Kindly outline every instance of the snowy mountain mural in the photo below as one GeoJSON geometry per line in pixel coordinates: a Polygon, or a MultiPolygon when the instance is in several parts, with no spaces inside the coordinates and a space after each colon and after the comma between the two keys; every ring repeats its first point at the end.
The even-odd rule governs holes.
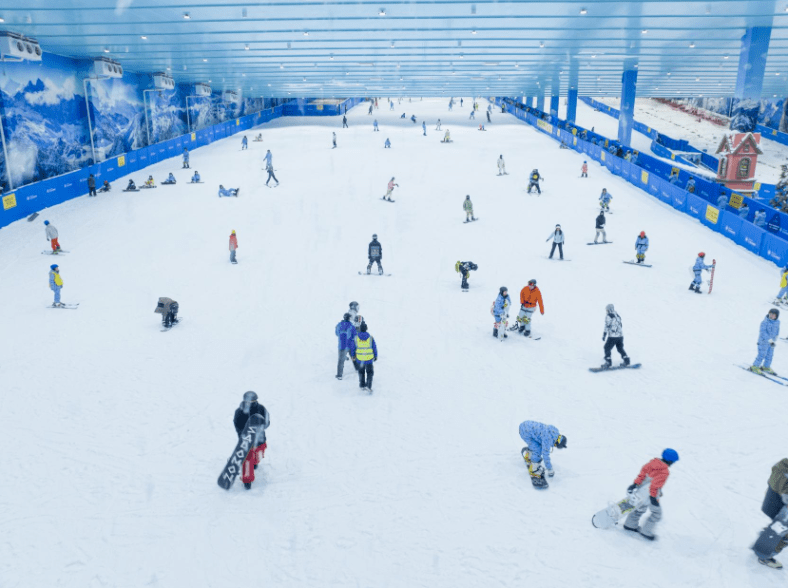
{"type": "Polygon", "coordinates": [[[137,76],[133,74],[127,74],[122,79],[92,80],[87,84],[91,107],[91,117],[97,161],[102,161],[106,159],[147,145],[142,95],[140,86],[147,82],[148,76],[137,76]]]}
{"type": "MultiPolygon", "coordinates": [[[[784,120],[783,112],[787,102],[783,99],[762,99],[756,102],[757,112],[757,123],[782,131],[781,124],[784,126],[788,125],[788,121],[784,120]]],[[[740,100],[732,98],[692,98],[675,100],[678,103],[690,104],[697,107],[721,114],[728,117],[733,117],[736,113],[740,100]]],[[[744,109],[752,116],[753,109],[749,107],[744,109]]]]}
{"type": "Polygon", "coordinates": [[[185,95],[182,87],[178,86],[175,90],[149,91],[147,100],[150,125],[150,138],[152,143],[157,143],[188,133],[185,104],[186,93],[185,95]]]}

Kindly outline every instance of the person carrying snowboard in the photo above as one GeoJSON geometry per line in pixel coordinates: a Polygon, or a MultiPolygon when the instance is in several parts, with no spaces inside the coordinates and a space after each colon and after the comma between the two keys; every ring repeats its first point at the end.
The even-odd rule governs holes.
{"type": "Polygon", "coordinates": [[[542,194],[541,193],[539,181],[543,179],[536,168],[531,173],[529,180],[529,184],[527,189],[527,193],[530,194],[532,189],[535,188],[538,194],[542,194]]]}
{"type": "Polygon", "coordinates": [[[777,375],[771,367],[774,350],[779,334],[780,325],[778,309],[772,307],[761,323],[759,333],[759,338],[757,343],[758,353],[753,365],[749,369],[753,372],[759,374],[768,374],[777,375]]]}
{"type": "Polygon", "coordinates": [[[534,421],[523,421],[519,427],[519,435],[527,445],[522,451],[522,455],[529,468],[529,474],[534,478],[543,478],[545,471],[549,477],[553,477],[555,473],[550,458],[550,454],[553,448],[563,449],[567,447],[567,438],[559,433],[558,429],[554,426],[534,421]]]}
{"type": "Polygon", "coordinates": [[[469,195],[467,195],[463,205],[463,208],[466,213],[466,221],[464,222],[469,222],[473,220],[476,220],[473,213],[473,205],[469,195]]]}
{"type": "Polygon", "coordinates": [[[704,270],[709,271],[712,266],[709,266],[704,263],[706,254],[704,252],[700,252],[692,269],[694,273],[694,280],[690,285],[689,290],[693,291],[699,294],[701,293],[700,288],[702,282],[701,273],[704,270]]]}
{"type": "Polygon", "coordinates": [[[497,161],[498,173],[498,175],[508,175],[506,171],[505,170],[505,164],[503,156],[502,157],[502,153],[497,161]]]}
{"type": "Polygon", "coordinates": [[[178,303],[170,298],[166,297],[160,297],[156,308],[154,312],[162,315],[162,326],[167,330],[179,322],[177,318],[179,307],[178,303]]]}
{"type": "Polygon", "coordinates": [[[57,307],[64,306],[60,299],[60,292],[63,286],[63,281],[59,273],[59,266],[55,264],[50,265],[49,280],[50,289],[54,291],[54,298],[53,307],[57,307]]]}
{"type": "Polygon", "coordinates": [[[351,313],[345,313],[342,320],[335,326],[335,334],[338,338],[338,356],[337,373],[335,377],[340,381],[343,376],[344,364],[351,350],[353,341],[357,335],[357,331],[351,321],[351,313]]]}
{"type": "Polygon", "coordinates": [[[648,249],[649,245],[649,240],[644,231],[641,231],[638,237],[637,237],[635,245],[637,262],[639,264],[644,263],[645,259],[645,254],[648,249]]]}
{"type": "Polygon", "coordinates": [[[230,259],[231,263],[235,264],[237,263],[236,256],[236,251],[238,247],[236,232],[235,230],[232,230],[231,234],[229,238],[229,243],[230,259]]]}
{"type": "Polygon", "coordinates": [[[492,311],[495,321],[494,325],[493,336],[501,339],[508,338],[508,336],[505,332],[509,313],[508,309],[511,307],[511,300],[508,294],[508,289],[504,286],[499,289],[499,293],[493,305],[492,311]],[[500,337],[499,334],[499,328],[500,330],[500,337]]]}
{"type": "Polygon", "coordinates": [[[264,406],[258,402],[258,396],[254,391],[249,391],[244,394],[243,399],[239,407],[235,412],[233,422],[239,438],[243,432],[247,422],[253,413],[263,416],[263,427],[253,442],[252,446],[244,460],[242,467],[242,479],[245,489],[250,490],[255,478],[254,471],[263,459],[267,445],[265,431],[270,425],[270,415],[264,406]]]}
{"type": "Polygon", "coordinates": [[[393,202],[392,198],[391,197],[394,187],[399,187],[399,185],[394,182],[395,178],[393,176],[387,186],[387,192],[383,199],[393,202]]]}
{"type": "Polygon", "coordinates": [[[532,317],[538,304],[541,315],[544,316],[544,309],[542,297],[540,290],[535,279],[530,279],[528,283],[521,291],[520,296],[521,308],[516,320],[519,324],[519,333],[527,337],[531,337],[531,325],[532,317]]]}
{"type": "Polygon", "coordinates": [[[606,221],[604,214],[604,210],[600,210],[600,212],[595,221],[596,233],[594,240],[594,243],[598,243],[598,239],[601,235],[603,239],[603,243],[607,243],[606,238],[606,232],[604,228],[606,221]]]}
{"type": "Polygon", "coordinates": [[[612,195],[607,192],[606,188],[603,188],[601,193],[599,202],[601,209],[606,210],[604,211],[609,211],[609,204],[612,199],[612,195]]]}
{"type": "MultiPolygon", "coordinates": [[[[766,493],[761,510],[767,516],[773,521],[776,519],[782,510],[788,507],[788,458],[784,458],[773,466],[771,475],[768,481],[766,493]]],[[[773,555],[779,554],[788,544],[788,537],[783,537],[775,548],[774,553],[768,557],[762,557],[763,554],[757,554],[759,563],[777,569],[782,569],[782,564],[774,559],[773,555]]]]}
{"type": "Polygon", "coordinates": [[[564,235],[560,224],[557,224],[553,233],[547,237],[546,242],[552,238],[553,242],[549,256],[549,259],[552,259],[556,247],[558,247],[561,261],[563,258],[563,251],[564,235]]]}
{"type": "Polygon", "coordinates": [[[53,254],[58,254],[61,250],[58,240],[58,232],[54,225],[51,225],[49,221],[44,220],[46,238],[50,242],[53,254]]]}
{"type": "Polygon", "coordinates": [[[359,331],[353,341],[351,353],[359,375],[359,388],[366,389],[370,392],[374,373],[373,363],[378,360],[378,353],[376,343],[374,339],[368,332],[368,328],[366,323],[362,323],[359,331]]]}
{"type": "Polygon", "coordinates": [[[663,451],[661,458],[654,458],[642,467],[637,477],[627,490],[628,495],[633,495],[642,484],[650,484],[649,490],[650,502],[642,505],[631,511],[624,522],[623,528],[628,531],[637,532],[645,538],[653,541],[656,537],[653,530],[662,517],[662,511],[659,499],[662,495],[662,490],[669,476],[669,466],[679,460],[679,455],[675,450],[668,448],[663,451]],[[648,510],[652,511],[644,525],[640,526],[639,522],[642,516],[648,510]]]}
{"type": "Polygon", "coordinates": [[[382,246],[377,239],[377,234],[373,234],[372,239],[368,246],[368,257],[369,261],[366,272],[369,276],[373,263],[377,264],[379,273],[381,276],[384,272],[381,262],[382,258],[382,246]]]}
{"type": "Polygon", "coordinates": [[[605,343],[604,348],[604,361],[603,368],[612,368],[611,352],[614,345],[621,356],[623,361],[622,366],[630,366],[630,359],[625,352],[623,344],[623,331],[621,318],[615,311],[613,304],[607,304],[606,311],[605,326],[602,339],[605,343]]]}
{"type": "Polygon", "coordinates": [[[461,290],[468,290],[469,288],[468,279],[471,271],[475,271],[478,269],[478,265],[470,261],[457,261],[455,265],[455,270],[462,275],[461,290]]]}
{"type": "Polygon", "coordinates": [[[581,169],[581,178],[587,178],[588,176],[588,168],[587,161],[584,161],[582,166],[581,169]]]}

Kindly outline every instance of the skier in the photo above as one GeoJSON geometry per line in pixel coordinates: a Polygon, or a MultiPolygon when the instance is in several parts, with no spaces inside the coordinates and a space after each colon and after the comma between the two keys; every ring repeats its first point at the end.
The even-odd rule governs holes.
{"type": "Polygon", "coordinates": [[[242,150],[244,150],[248,149],[248,140],[246,135],[244,135],[242,139],[242,150]]]}
{"type": "Polygon", "coordinates": [[[343,376],[344,364],[349,355],[352,346],[352,342],[357,335],[356,329],[350,321],[351,317],[351,313],[345,313],[342,320],[335,326],[335,334],[338,338],[338,356],[337,373],[335,377],[340,381],[343,376]]]}
{"type": "Polygon", "coordinates": [[[495,320],[493,334],[495,338],[509,338],[505,331],[509,314],[508,310],[511,305],[511,300],[508,294],[508,289],[504,286],[499,289],[499,294],[496,299],[493,306],[492,313],[495,320]],[[501,330],[501,336],[499,337],[499,327],[501,330]]]}
{"type": "Polygon", "coordinates": [[[781,270],[781,276],[780,289],[774,301],[774,304],[780,304],[786,301],[785,299],[788,292],[788,266],[787,266],[781,270]]]}
{"type": "Polygon", "coordinates": [[[587,161],[584,161],[582,166],[581,169],[581,178],[587,178],[588,176],[588,168],[587,161]]]}
{"type": "Polygon", "coordinates": [[[704,261],[705,259],[705,252],[700,252],[692,269],[694,273],[694,279],[689,288],[689,290],[695,291],[697,293],[701,294],[700,287],[702,282],[701,273],[704,270],[709,271],[712,266],[705,265],[704,261]]]}
{"type": "Polygon", "coordinates": [[[54,254],[60,253],[61,249],[58,240],[58,232],[54,225],[51,225],[49,221],[45,219],[44,223],[45,227],[45,232],[47,240],[49,241],[54,254]]]}
{"type": "Polygon", "coordinates": [[[452,142],[451,138],[450,131],[448,128],[445,133],[444,138],[442,142],[447,143],[452,142]]]}
{"type": "Polygon", "coordinates": [[[147,188],[154,188],[155,186],[155,182],[152,176],[150,174],[149,177],[144,183],[144,187],[147,188]]]}
{"type": "Polygon", "coordinates": [[[373,122],[373,131],[378,132],[379,130],[378,126],[378,122],[376,118],[373,122]]]}
{"type": "Polygon", "coordinates": [[[173,174],[170,172],[167,179],[161,183],[164,185],[171,185],[176,183],[176,180],[173,174]]]}
{"type": "Polygon", "coordinates": [[[218,197],[237,197],[239,189],[225,189],[222,184],[219,186],[218,197]]]}
{"type": "Polygon", "coordinates": [[[685,190],[690,193],[695,193],[695,181],[694,177],[690,177],[685,187],[685,190]]]}
{"type": "Polygon", "coordinates": [[[415,124],[417,123],[417,119],[416,119],[415,115],[412,115],[410,119],[411,119],[411,121],[415,124]]]}
{"type": "Polygon", "coordinates": [[[332,132],[332,145],[333,143],[332,149],[335,149],[337,146],[336,133],[334,132],[332,132]]]}
{"type": "Polygon", "coordinates": [[[423,136],[426,136],[426,122],[424,121],[422,122],[423,136]]]}
{"type": "Polygon", "coordinates": [[[352,301],[349,305],[349,309],[348,313],[351,317],[350,320],[357,332],[359,330],[362,323],[365,322],[363,317],[359,313],[359,303],[356,301],[352,301]]]}
{"type": "MultiPolygon", "coordinates": [[[[761,510],[765,514],[774,521],[778,516],[788,505],[788,458],[784,458],[773,466],[771,475],[768,481],[766,493],[761,510]]],[[[762,557],[763,554],[757,554],[759,563],[777,569],[782,569],[782,564],[774,559],[773,555],[781,552],[788,544],[788,538],[783,537],[770,557],[762,557]]]]}
{"type": "Polygon", "coordinates": [[[648,249],[649,245],[649,240],[644,231],[641,231],[638,237],[637,237],[635,245],[637,262],[639,264],[644,263],[645,259],[645,254],[648,249]]]}
{"type": "Polygon", "coordinates": [[[199,178],[201,178],[198,171],[195,171],[194,174],[191,179],[191,183],[198,183],[202,180],[199,178]]]}
{"type": "Polygon", "coordinates": [[[374,373],[373,363],[378,360],[378,351],[374,338],[367,332],[368,328],[366,323],[362,323],[359,331],[353,341],[351,352],[354,362],[358,371],[359,381],[359,388],[366,389],[372,392],[371,386],[374,373]]]}
{"type": "Polygon", "coordinates": [[[461,274],[462,278],[461,287],[462,290],[468,290],[469,288],[468,279],[471,271],[475,271],[478,269],[478,265],[473,262],[469,261],[461,262],[463,261],[457,261],[455,265],[455,271],[461,274]]]}
{"type": "Polygon", "coordinates": [[[103,182],[102,187],[97,191],[105,193],[111,191],[111,184],[106,180],[104,181],[103,182]]]}
{"type": "Polygon", "coordinates": [[[384,273],[381,262],[382,258],[382,247],[377,238],[377,234],[373,234],[372,239],[368,247],[368,254],[369,262],[366,273],[370,274],[373,263],[377,263],[378,269],[380,276],[384,273]]]}
{"type": "Polygon", "coordinates": [[[391,143],[389,139],[390,138],[387,138],[384,144],[384,148],[391,148],[391,143]]]}
{"type": "Polygon", "coordinates": [[[606,238],[606,232],[604,228],[606,221],[604,214],[604,210],[600,210],[599,214],[596,218],[596,233],[594,243],[597,243],[600,235],[601,235],[603,239],[603,243],[607,243],[606,238]]]}
{"type": "Polygon", "coordinates": [[[559,250],[560,259],[563,260],[563,252],[564,234],[559,223],[555,227],[554,233],[550,234],[546,240],[546,242],[552,238],[553,242],[549,256],[549,259],[552,259],[557,246],[559,250]]]}
{"type": "MultiPolygon", "coordinates": [[[[347,119],[345,115],[343,115],[342,126],[342,128],[349,128],[347,123],[347,119]]],[[[376,128],[377,126],[377,120],[375,120],[373,124],[376,128]]]]}
{"type": "Polygon", "coordinates": [[[276,183],[274,187],[277,187],[279,184],[278,180],[275,175],[274,173],[274,169],[270,161],[266,164],[266,170],[268,174],[268,177],[266,182],[265,185],[268,186],[271,179],[275,179],[276,183]]]}
{"type": "Polygon", "coordinates": [[[540,186],[539,181],[543,179],[540,175],[537,169],[534,169],[531,173],[529,183],[527,190],[527,193],[530,194],[532,189],[536,188],[538,194],[541,194],[540,186]]]}
{"type": "Polygon", "coordinates": [[[765,220],[766,214],[764,210],[757,210],[754,215],[753,224],[757,227],[762,228],[766,225],[765,220]]]}
{"type": "Polygon", "coordinates": [[[501,175],[508,175],[506,171],[505,170],[505,162],[503,157],[502,154],[499,156],[499,160],[497,160],[498,173],[499,177],[501,175]]]}
{"type": "Polygon", "coordinates": [[[189,162],[190,156],[188,148],[184,147],[182,155],[183,161],[182,168],[189,168],[190,166],[189,162]]]}
{"type": "Polygon", "coordinates": [[[661,458],[654,458],[642,467],[633,484],[628,487],[627,492],[630,495],[634,494],[640,486],[644,484],[649,485],[650,504],[644,504],[631,511],[627,517],[623,526],[625,530],[639,533],[645,538],[653,541],[655,539],[654,528],[656,524],[662,517],[662,511],[659,499],[662,494],[662,489],[670,475],[669,466],[679,460],[679,455],[675,450],[668,448],[662,452],[661,458]],[[650,509],[651,513],[644,525],[639,526],[639,522],[643,514],[650,509]]]}
{"type": "Polygon", "coordinates": [[[260,414],[263,418],[263,428],[253,442],[253,446],[245,458],[242,467],[242,479],[245,489],[249,490],[255,479],[254,471],[263,459],[267,445],[265,431],[270,425],[270,415],[264,406],[258,403],[258,396],[254,391],[249,391],[244,394],[242,403],[235,412],[233,422],[239,438],[243,432],[248,420],[252,414],[260,414]]]}
{"type": "Polygon", "coordinates": [[[466,223],[471,221],[476,220],[473,214],[473,205],[469,195],[466,195],[466,198],[463,204],[463,208],[466,213],[466,223]]]}
{"type": "Polygon", "coordinates": [[[435,131],[436,130],[440,131],[441,129],[441,121],[439,118],[437,121],[436,127],[435,131]]]}
{"type": "Polygon", "coordinates": [[[126,191],[135,191],[138,189],[137,188],[133,180],[134,179],[130,179],[126,189],[126,191]]]}
{"type": "Polygon", "coordinates": [[[604,348],[604,358],[605,364],[601,367],[606,368],[612,368],[611,352],[614,345],[622,358],[623,362],[621,366],[630,366],[630,359],[625,352],[623,344],[623,334],[621,317],[615,311],[613,304],[607,304],[606,309],[605,326],[602,339],[605,343],[604,348]]]}
{"type": "Polygon", "coordinates": [[[771,366],[775,347],[779,334],[780,323],[779,318],[779,310],[773,307],[768,313],[761,323],[759,332],[759,336],[757,344],[758,354],[753,364],[749,370],[758,374],[762,373],[776,375],[771,366]]]}
{"type": "Polygon", "coordinates": [[[521,453],[529,467],[529,474],[535,478],[542,478],[546,472],[550,478],[555,475],[550,458],[550,454],[553,448],[563,449],[567,447],[567,437],[560,434],[556,427],[535,421],[524,421],[519,426],[519,435],[527,445],[521,453]]]}
{"type": "Polygon", "coordinates": [[[96,196],[95,178],[93,174],[90,174],[87,183],[89,191],[89,196],[96,196]]]}
{"type": "Polygon", "coordinates": [[[154,312],[162,315],[162,325],[167,329],[178,323],[177,315],[179,308],[178,302],[166,297],[160,297],[156,308],[154,312]]]}
{"type": "Polygon", "coordinates": [[[601,208],[606,211],[609,211],[609,204],[612,199],[612,195],[607,192],[606,188],[603,188],[600,198],[599,203],[601,208]]]}
{"type": "Polygon", "coordinates": [[[238,247],[236,232],[237,231],[233,230],[229,238],[229,242],[230,260],[232,264],[237,264],[236,255],[236,251],[238,247]]]}
{"type": "Polygon", "coordinates": [[[544,304],[542,301],[542,293],[536,285],[536,280],[528,280],[528,285],[523,288],[520,292],[520,312],[517,316],[517,322],[520,323],[520,333],[526,337],[531,337],[531,320],[538,304],[541,315],[544,316],[544,304]]]}
{"type": "Polygon", "coordinates": [[[383,199],[393,202],[392,198],[391,197],[394,187],[399,187],[399,185],[394,182],[395,178],[393,176],[388,184],[387,191],[387,192],[383,199]]]}
{"type": "Polygon", "coordinates": [[[475,120],[475,111],[473,110],[471,110],[469,116],[469,120],[475,120]]]}
{"type": "Polygon", "coordinates": [[[49,280],[50,289],[54,291],[54,298],[53,307],[65,306],[60,300],[60,292],[63,286],[63,280],[59,273],[59,266],[55,264],[50,265],[49,280]]]}

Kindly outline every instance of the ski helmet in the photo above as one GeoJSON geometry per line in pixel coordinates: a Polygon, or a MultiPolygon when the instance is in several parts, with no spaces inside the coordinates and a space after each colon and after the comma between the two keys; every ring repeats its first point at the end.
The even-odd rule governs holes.
{"type": "Polygon", "coordinates": [[[528,281],[528,285],[534,284],[532,285],[536,286],[537,285],[537,281],[535,279],[531,279],[528,281]]]}
{"type": "Polygon", "coordinates": [[[608,304],[605,309],[607,313],[609,313],[610,314],[615,312],[614,305],[612,304],[608,304]]]}
{"type": "Polygon", "coordinates": [[[466,195],[466,200],[470,199],[470,196],[468,195],[466,195]]]}
{"type": "Polygon", "coordinates": [[[349,308],[357,311],[359,306],[359,304],[357,301],[353,301],[349,304],[349,308]]]}
{"type": "Polygon", "coordinates": [[[55,270],[60,267],[56,264],[52,264],[50,267],[50,269],[54,271],[55,270]]]}
{"type": "Polygon", "coordinates": [[[555,447],[560,448],[562,449],[567,447],[567,437],[564,435],[559,434],[557,438],[555,443],[555,447]]]}
{"type": "Polygon", "coordinates": [[[45,225],[49,225],[50,224],[48,220],[45,220],[44,223],[45,225]]]}
{"type": "Polygon", "coordinates": [[[775,316],[775,318],[779,318],[779,310],[775,308],[771,308],[769,312],[769,315],[774,314],[775,316]]]}
{"type": "Polygon", "coordinates": [[[587,164],[587,161],[584,161],[584,164],[587,164]]]}
{"type": "Polygon", "coordinates": [[[679,457],[678,453],[674,449],[666,448],[662,454],[662,460],[669,464],[669,465],[678,461],[679,457]]]}
{"type": "Polygon", "coordinates": [[[373,240],[376,240],[377,238],[377,234],[373,234],[372,237],[373,240]]]}
{"type": "Polygon", "coordinates": [[[346,321],[348,321],[350,319],[351,315],[349,313],[345,313],[343,316],[343,320],[346,321]]]}
{"type": "Polygon", "coordinates": [[[705,252],[699,252],[698,255],[698,257],[702,257],[701,258],[705,257],[705,252]]]}
{"type": "Polygon", "coordinates": [[[645,231],[641,231],[639,236],[641,237],[645,237],[646,235],[645,231]]]}
{"type": "Polygon", "coordinates": [[[508,292],[508,288],[504,286],[501,286],[499,290],[499,294],[502,295],[505,293],[503,292],[508,292]]]}
{"type": "Polygon", "coordinates": [[[252,391],[248,391],[244,393],[243,400],[240,406],[241,410],[246,414],[250,414],[251,404],[257,402],[258,398],[257,394],[252,391]]]}

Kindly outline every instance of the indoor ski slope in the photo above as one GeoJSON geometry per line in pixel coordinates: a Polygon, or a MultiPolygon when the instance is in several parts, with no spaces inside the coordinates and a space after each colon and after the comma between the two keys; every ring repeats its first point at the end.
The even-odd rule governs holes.
{"type": "MultiPolygon", "coordinates": [[[[148,168],[159,183],[173,170],[179,185],[134,193],[120,193],[124,178],[109,195],[77,199],[0,230],[1,357],[0,464],[0,586],[11,587],[185,586],[347,587],[636,586],[783,587],[786,574],[759,565],[749,548],[768,519],[759,511],[772,465],[784,456],[788,390],[738,368],[755,359],[758,328],[780,286],[778,268],[589,162],[589,179],[579,179],[583,157],[517,120],[495,111],[486,132],[468,117],[470,101],[448,113],[446,99],[383,106],[370,117],[364,104],[348,112],[349,130],[336,118],[283,118],[260,128],[265,139],[240,152],[241,134],[191,152],[191,164],[206,183],[191,186],[178,158],[148,168]],[[622,497],[643,464],[670,445],[681,455],[665,488],[658,541],[649,543],[618,530],[599,531],[590,524],[593,513],[622,497]],[[239,481],[226,493],[215,482],[237,439],[231,420],[245,390],[255,390],[271,414],[266,457],[250,492],[239,481]],[[350,364],[337,382],[335,326],[352,300],[358,301],[379,349],[372,397],[361,393],[350,364]],[[541,340],[493,340],[490,306],[502,284],[516,299],[530,277],[537,279],[547,308],[532,327],[541,340]],[[520,455],[519,423],[528,418],[554,424],[568,437],[568,449],[553,454],[556,475],[547,492],[533,490],[520,455]],[[593,374],[587,368],[601,364],[604,306],[613,302],[623,319],[626,350],[643,369],[593,374]],[[699,250],[718,261],[712,296],[690,293],[691,267],[699,250]],[[598,194],[604,186],[613,194],[607,245],[592,247],[598,194]],[[62,269],[64,302],[80,302],[79,310],[49,310],[48,270],[55,260],[62,269]],[[380,235],[388,277],[360,276],[372,232],[380,235]],[[178,300],[184,323],[164,334],[154,310],[159,295],[178,300]],[[558,222],[566,231],[565,262],[549,261],[546,239],[558,222]],[[649,269],[628,265],[641,229],[650,236],[649,269]],[[66,256],[46,257],[45,218],[57,227],[66,256]],[[461,293],[455,261],[475,261],[470,293],[461,293]],[[542,196],[526,195],[527,174],[536,166],[545,178],[542,196]],[[266,188],[262,160],[270,148],[280,187],[266,188]],[[479,223],[462,224],[464,195],[471,194],[479,223]],[[239,238],[238,266],[229,264],[228,237],[234,228],[239,238]],[[218,184],[242,188],[238,199],[216,197],[218,184]],[[396,177],[395,204],[380,201],[390,177],[396,177]],[[436,119],[451,130],[454,144],[441,144],[436,119]],[[509,175],[497,178],[496,159],[503,153],[509,175]]],[[[781,340],[772,367],[788,373],[788,347],[781,340]]],[[[140,185],[149,170],[132,175],[140,185]]]]}

